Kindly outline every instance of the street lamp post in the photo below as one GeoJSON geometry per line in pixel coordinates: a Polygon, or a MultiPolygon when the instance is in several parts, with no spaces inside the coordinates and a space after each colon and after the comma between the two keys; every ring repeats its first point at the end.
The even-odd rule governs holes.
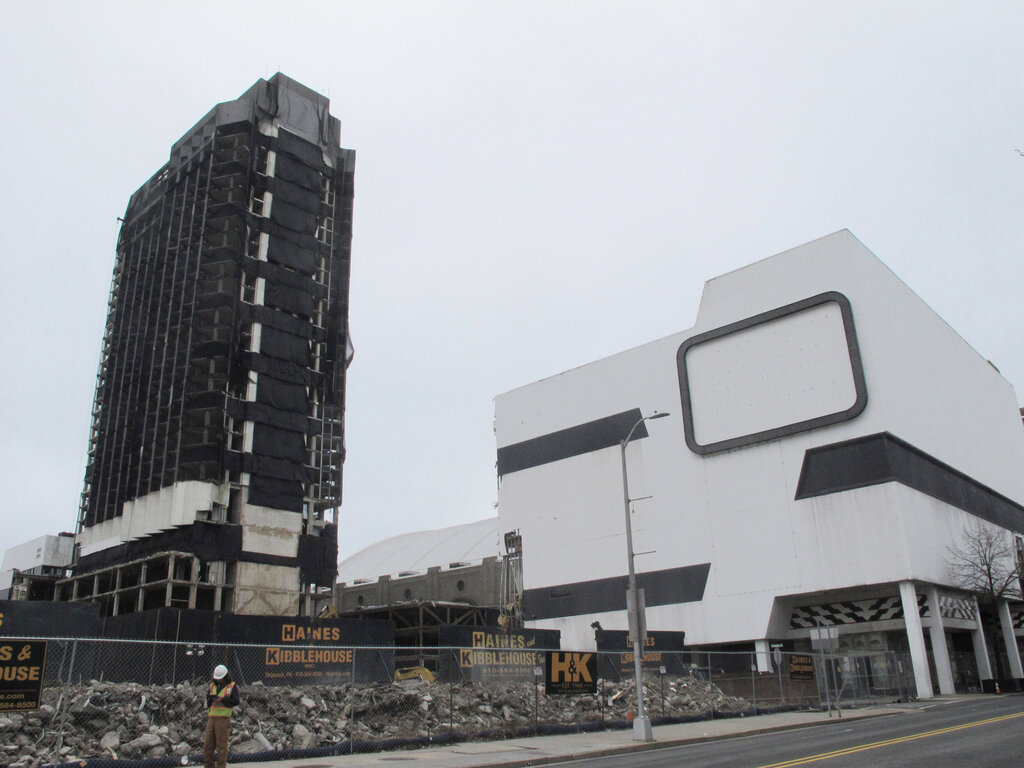
{"type": "Polygon", "coordinates": [[[670,415],[665,412],[656,412],[649,416],[640,418],[633,426],[620,444],[624,499],[627,552],[628,556],[628,590],[632,602],[626,606],[629,613],[632,638],[637,706],[637,710],[633,725],[633,741],[654,741],[650,719],[646,712],[643,695],[642,668],[642,652],[640,633],[641,621],[641,611],[636,578],[632,537],[631,513],[626,460],[626,448],[637,428],[646,420],[661,418],[670,415]]]}

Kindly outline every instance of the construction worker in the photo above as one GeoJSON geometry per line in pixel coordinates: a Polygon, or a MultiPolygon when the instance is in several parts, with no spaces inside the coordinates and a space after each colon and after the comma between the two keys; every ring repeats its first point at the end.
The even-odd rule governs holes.
{"type": "Polygon", "coordinates": [[[240,703],[239,688],[232,680],[227,668],[223,665],[217,665],[214,670],[206,699],[208,717],[204,739],[204,768],[225,768],[227,762],[229,743],[232,708],[240,703]]]}

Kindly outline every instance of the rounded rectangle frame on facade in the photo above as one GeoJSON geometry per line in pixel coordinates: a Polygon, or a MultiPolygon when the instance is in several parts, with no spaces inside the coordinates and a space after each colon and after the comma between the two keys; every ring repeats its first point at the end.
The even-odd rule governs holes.
{"type": "Polygon", "coordinates": [[[692,337],[681,344],[676,355],[685,438],[687,445],[692,452],[702,455],[714,454],[736,448],[763,442],[853,419],[863,411],[867,403],[867,391],[850,302],[842,293],[830,291],[780,307],[692,337]],[[812,309],[832,302],[839,307],[849,360],[855,397],[854,402],[847,408],[753,432],[707,443],[698,442],[694,425],[694,416],[689,372],[687,366],[687,355],[694,347],[712,341],[812,309]]]}

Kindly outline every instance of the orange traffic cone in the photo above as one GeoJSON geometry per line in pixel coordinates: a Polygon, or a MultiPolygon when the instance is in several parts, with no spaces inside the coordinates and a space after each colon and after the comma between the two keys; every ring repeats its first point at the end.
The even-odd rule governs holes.
{"type": "Polygon", "coordinates": [[[1001,692],[998,681],[996,681],[995,684],[995,692],[996,694],[1000,694],[1001,692]]]}

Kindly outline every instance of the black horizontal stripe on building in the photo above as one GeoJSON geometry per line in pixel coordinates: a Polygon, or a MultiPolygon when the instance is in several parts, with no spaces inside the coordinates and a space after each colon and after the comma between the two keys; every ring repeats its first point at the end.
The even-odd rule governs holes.
{"type": "Polygon", "coordinates": [[[1024,507],[892,434],[886,432],[808,449],[805,453],[795,498],[801,500],[889,482],[896,482],[963,510],[986,521],[1019,533],[1024,533],[1024,507]]]}
{"type": "MultiPolygon", "coordinates": [[[[531,468],[618,445],[625,439],[630,429],[643,417],[640,408],[634,409],[533,438],[497,449],[497,467],[499,476],[531,468]]],[[[648,436],[645,423],[641,423],[634,432],[632,440],[642,439],[648,436]]]]}
{"type": "MultiPolygon", "coordinates": [[[[524,616],[528,621],[624,610],[628,576],[621,576],[524,590],[524,616]]],[[[703,598],[711,563],[698,564],[637,574],[637,587],[644,590],[646,607],[701,601],[703,598]]]]}

